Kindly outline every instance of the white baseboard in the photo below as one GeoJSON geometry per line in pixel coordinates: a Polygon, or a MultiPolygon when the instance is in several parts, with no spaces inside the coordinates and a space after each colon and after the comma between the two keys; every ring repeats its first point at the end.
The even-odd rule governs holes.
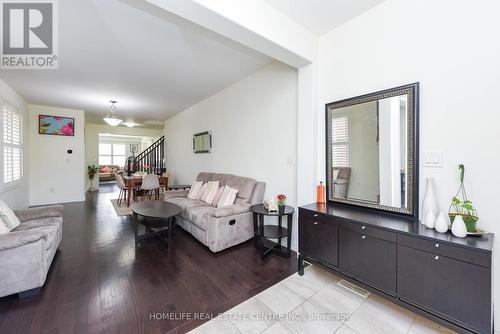
{"type": "Polygon", "coordinates": [[[80,197],[82,198],[63,200],[65,201],[58,201],[40,202],[30,202],[30,206],[52,205],[56,204],[60,204],[78,202],[83,202],[85,201],[85,197],[80,197]]]}

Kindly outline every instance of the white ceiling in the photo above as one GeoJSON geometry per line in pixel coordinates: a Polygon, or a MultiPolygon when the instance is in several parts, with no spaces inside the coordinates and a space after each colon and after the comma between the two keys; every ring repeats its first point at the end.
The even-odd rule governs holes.
{"type": "Polygon", "coordinates": [[[272,61],[270,58],[167,13],[160,17],[137,9],[121,0],[59,0],[59,70],[0,70],[0,77],[31,103],[86,110],[89,121],[100,121],[107,113],[110,99],[116,99],[118,115],[127,120],[141,123],[147,120],[163,120],[207,97],[272,61]]]}
{"type": "Polygon", "coordinates": [[[264,0],[269,4],[282,12],[293,20],[306,28],[313,33],[319,36],[337,27],[379,4],[386,0],[264,0]]]}

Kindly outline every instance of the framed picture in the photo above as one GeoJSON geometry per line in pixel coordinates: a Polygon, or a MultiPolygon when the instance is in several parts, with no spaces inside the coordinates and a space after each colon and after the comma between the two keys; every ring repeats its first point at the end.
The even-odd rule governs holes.
{"type": "Polygon", "coordinates": [[[130,152],[134,154],[134,156],[137,152],[138,154],[139,149],[139,145],[137,144],[130,144],[130,152]]]}
{"type": "Polygon", "coordinates": [[[210,131],[206,131],[204,132],[198,133],[193,135],[193,152],[196,153],[210,153],[212,148],[212,132],[210,131]]]}
{"type": "Polygon", "coordinates": [[[74,118],[66,117],[55,116],[43,115],[39,115],[39,134],[49,135],[70,136],[74,136],[74,122],[75,122],[74,118]]]}

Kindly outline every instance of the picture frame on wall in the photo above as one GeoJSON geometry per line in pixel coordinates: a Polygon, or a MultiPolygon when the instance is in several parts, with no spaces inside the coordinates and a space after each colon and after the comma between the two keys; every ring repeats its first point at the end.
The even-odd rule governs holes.
{"type": "Polygon", "coordinates": [[[46,135],[69,136],[74,136],[75,132],[75,119],[70,117],[66,117],[47,115],[39,115],[39,134],[46,135]]]}
{"type": "Polygon", "coordinates": [[[134,155],[138,153],[139,151],[139,145],[137,144],[130,144],[130,152],[134,155]]]}

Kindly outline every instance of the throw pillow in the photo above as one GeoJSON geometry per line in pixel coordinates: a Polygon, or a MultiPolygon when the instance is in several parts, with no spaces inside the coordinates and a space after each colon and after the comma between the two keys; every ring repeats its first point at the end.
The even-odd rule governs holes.
{"type": "Polygon", "coordinates": [[[188,198],[192,199],[196,199],[196,197],[199,191],[201,190],[203,183],[202,181],[196,181],[191,187],[187,196],[188,198]]]}
{"type": "Polygon", "coordinates": [[[196,200],[202,200],[202,198],[205,193],[207,189],[208,184],[207,183],[203,184],[203,185],[200,190],[196,196],[196,200]]]}
{"type": "Polygon", "coordinates": [[[20,225],[20,221],[19,220],[14,213],[4,202],[0,200],[0,220],[2,220],[8,230],[10,231],[20,225]]]}
{"type": "Polygon", "coordinates": [[[3,234],[9,233],[10,231],[7,227],[7,226],[1,218],[0,220],[0,235],[3,234]]]}
{"type": "Polygon", "coordinates": [[[212,206],[217,207],[218,201],[219,201],[224,189],[224,186],[223,186],[219,188],[215,196],[214,197],[212,204],[212,206]]]}
{"type": "Polygon", "coordinates": [[[219,189],[219,181],[209,181],[207,185],[207,188],[204,194],[203,193],[202,201],[206,202],[206,203],[211,205],[213,203],[215,195],[216,195],[219,189]]]}
{"type": "Polygon", "coordinates": [[[232,188],[226,185],[219,200],[217,204],[217,207],[223,207],[228,206],[234,204],[238,190],[232,188]]]}
{"type": "Polygon", "coordinates": [[[102,172],[105,173],[112,173],[113,170],[109,167],[107,166],[103,168],[102,167],[102,172]]]}

